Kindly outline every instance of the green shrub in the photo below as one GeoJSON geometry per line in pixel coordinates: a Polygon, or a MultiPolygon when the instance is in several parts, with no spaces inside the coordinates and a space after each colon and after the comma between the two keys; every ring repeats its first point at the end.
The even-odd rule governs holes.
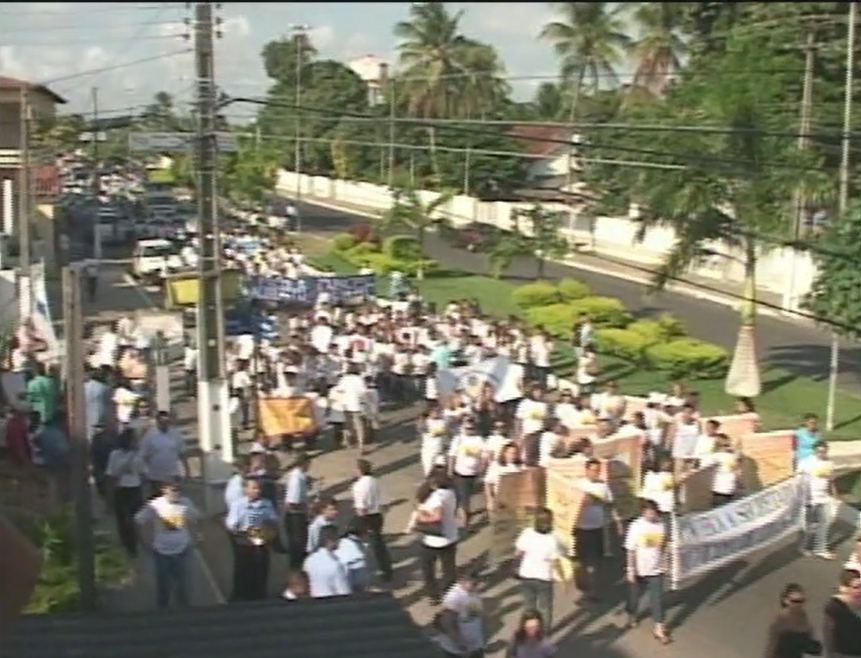
{"type": "Polygon", "coordinates": [[[522,309],[530,309],[536,307],[547,306],[560,301],[560,297],[556,287],[551,284],[546,282],[540,281],[519,286],[512,291],[512,300],[515,305],[522,309]]]}
{"type": "Polygon", "coordinates": [[[354,247],[356,244],[356,239],[352,234],[346,233],[340,233],[333,238],[333,249],[340,252],[347,251],[354,247]]]}
{"type": "Polygon", "coordinates": [[[679,319],[670,314],[664,314],[655,320],[638,320],[629,325],[627,329],[640,335],[649,340],[649,345],[661,342],[665,342],[685,336],[685,328],[679,319]]]}
{"type": "Polygon", "coordinates": [[[719,346],[693,338],[678,338],[669,342],[655,344],[646,349],[645,354],[648,365],[653,369],[664,373],[670,378],[677,379],[681,378],[690,379],[716,379],[724,376],[728,370],[730,356],[728,352],[719,346]]]}
{"type": "Polygon", "coordinates": [[[542,325],[548,333],[557,338],[569,338],[577,316],[569,303],[556,303],[552,304],[527,308],[524,313],[528,323],[534,326],[542,325]]]}
{"type": "Polygon", "coordinates": [[[559,297],[564,301],[573,301],[582,299],[591,296],[591,289],[586,284],[574,279],[566,278],[559,281],[556,287],[559,297]]]}
{"type": "Polygon", "coordinates": [[[611,355],[633,363],[639,364],[644,362],[646,349],[655,343],[651,338],[631,329],[608,328],[596,329],[595,336],[596,346],[599,353],[611,355]]]}
{"type": "Polygon", "coordinates": [[[404,235],[396,235],[385,239],[382,245],[381,252],[397,260],[419,260],[422,256],[421,248],[415,237],[404,235]]]}
{"type": "Polygon", "coordinates": [[[573,315],[572,323],[581,316],[587,315],[597,327],[625,328],[632,321],[632,317],[620,300],[613,298],[595,296],[597,297],[587,297],[570,303],[573,315]]]}
{"type": "Polygon", "coordinates": [[[420,265],[426,275],[439,267],[437,261],[428,259],[408,261],[396,259],[384,253],[378,252],[368,252],[361,254],[350,254],[349,262],[358,268],[371,268],[376,274],[386,275],[396,270],[410,276],[415,276],[420,265]]]}

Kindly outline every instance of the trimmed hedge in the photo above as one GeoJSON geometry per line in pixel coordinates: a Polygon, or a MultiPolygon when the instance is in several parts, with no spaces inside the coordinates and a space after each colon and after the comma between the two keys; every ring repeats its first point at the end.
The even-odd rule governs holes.
{"type": "Polygon", "coordinates": [[[346,251],[356,246],[357,242],[356,237],[349,233],[340,233],[335,236],[333,240],[333,249],[338,252],[346,251]]]}
{"type": "Polygon", "coordinates": [[[401,260],[420,260],[422,256],[421,248],[418,242],[414,237],[405,235],[396,235],[385,239],[382,245],[381,252],[394,259],[401,260]]]}
{"type": "Polygon", "coordinates": [[[620,300],[614,298],[598,296],[594,297],[588,297],[569,303],[576,321],[583,316],[589,316],[596,327],[624,328],[632,322],[633,318],[620,300]]]}
{"type": "Polygon", "coordinates": [[[669,342],[656,344],[646,349],[645,354],[646,360],[650,368],[666,374],[669,378],[708,379],[716,379],[724,376],[728,369],[730,358],[728,351],[716,345],[694,338],[679,338],[669,342]]]}
{"type": "Polygon", "coordinates": [[[576,301],[591,296],[592,292],[590,288],[585,284],[577,280],[569,278],[566,278],[559,281],[556,287],[560,301],[576,301]]]}
{"type": "Polygon", "coordinates": [[[575,323],[584,315],[588,315],[596,326],[595,338],[597,351],[660,373],[671,379],[713,379],[723,377],[729,368],[730,354],[719,346],[687,336],[684,325],[678,318],[670,314],[664,314],[655,319],[633,320],[632,316],[619,299],[594,296],[579,296],[589,288],[575,280],[562,280],[557,287],[543,281],[526,284],[515,289],[512,294],[513,301],[521,308],[526,319],[533,326],[541,325],[554,337],[568,339],[575,323]]]}
{"type": "Polygon", "coordinates": [[[548,306],[560,301],[559,293],[556,287],[547,282],[541,281],[522,285],[515,288],[512,292],[512,300],[515,305],[523,310],[527,310],[536,307],[548,306]]]}

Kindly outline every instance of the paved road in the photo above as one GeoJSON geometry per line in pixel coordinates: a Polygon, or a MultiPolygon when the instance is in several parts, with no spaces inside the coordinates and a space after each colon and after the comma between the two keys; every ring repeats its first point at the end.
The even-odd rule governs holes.
{"type": "MultiPolygon", "coordinates": [[[[622,300],[629,309],[641,316],[647,316],[670,312],[683,319],[691,335],[733,349],[738,329],[738,314],[730,308],[673,292],[666,292],[650,296],[642,285],[611,276],[578,270],[570,266],[551,264],[545,269],[549,278],[574,277],[589,285],[597,293],[622,300]]],[[[787,370],[795,374],[819,380],[827,379],[829,359],[830,337],[819,328],[761,316],[758,325],[758,349],[769,365],[787,370]]],[[[489,271],[485,256],[450,247],[436,235],[430,233],[425,240],[429,256],[444,263],[472,273],[485,274],[489,271]]],[[[306,230],[342,231],[351,224],[368,222],[367,217],[305,203],[302,209],[306,230]]],[[[841,385],[861,394],[861,346],[846,342],[841,351],[841,385]]],[[[525,259],[512,265],[506,275],[514,279],[531,280],[535,278],[535,265],[525,259]]]]}

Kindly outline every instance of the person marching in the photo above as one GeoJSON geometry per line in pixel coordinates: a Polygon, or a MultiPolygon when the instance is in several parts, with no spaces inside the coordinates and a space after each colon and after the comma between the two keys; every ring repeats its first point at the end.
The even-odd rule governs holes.
{"type": "Polygon", "coordinates": [[[245,495],[232,503],[226,518],[226,525],[233,538],[234,549],[233,591],[231,602],[261,600],[266,599],[270,557],[270,541],[276,536],[278,517],[277,512],[269,500],[261,497],[261,485],[258,479],[248,479],[245,484],[245,495]]]}

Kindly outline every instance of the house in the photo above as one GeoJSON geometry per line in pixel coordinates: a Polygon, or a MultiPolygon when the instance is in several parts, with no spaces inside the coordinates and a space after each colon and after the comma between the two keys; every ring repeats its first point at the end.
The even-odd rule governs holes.
{"type": "Polygon", "coordinates": [[[524,152],[530,163],[527,173],[527,187],[522,193],[537,200],[552,201],[565,201],[572,195],[579,197],[586,196],[577,176],[582,169],[582,163],[579,158],[579,147],[583,140],[581,135],[569,128],[550,125],[523,124],[513,126],[508,134],[523,144],[524,152]]]}
{"type": "Polygon", "coordinates": [[[347,67],[353,71],[360,78],[364,81],[368,88],[369,105],[373,106],[379,104],[385,100],[385,86],[388,79],[389,68],[388,64],[378,57],[370,54],[351,61],[347,63],[347,67]]]}
{"type": "Polygon", "coordinates": [[[121,616],[105,611],[95,615],[67,614],[31,615],[20,620],[4,650],[5,658],[57,658],[76,656],[91,658],[165,658],[199,656],[210,658],[282,658],[287,655],[308,658],[435,658],[441,651],[415,624],[398,601],[389,594],[369,594],[303,601],[276,600],[249,604],[237,604],[141,613],[121,616]]]}
{"type": "MultiPolygon", "coordinates": [[[[0,160],[0,181],[10,180],[12,184],[7,183],[0,185],[0,208],[6,208],[8,203],[4,198],[11,188],[12,194],[12,208],[16,208],[21,162],[21,135],[23,104],[25,96],[31,108],[34,122],[39,123],[53,120],[56,116],[56,107],[68,102],[48,87],[15,78],[0,76],[0,160]]],[[[53,165],[39,165],[33,163],[31,177],[34,193],[43,200],[53,197],[59,190],[59,178],[57,170],[53,165]]]]}

